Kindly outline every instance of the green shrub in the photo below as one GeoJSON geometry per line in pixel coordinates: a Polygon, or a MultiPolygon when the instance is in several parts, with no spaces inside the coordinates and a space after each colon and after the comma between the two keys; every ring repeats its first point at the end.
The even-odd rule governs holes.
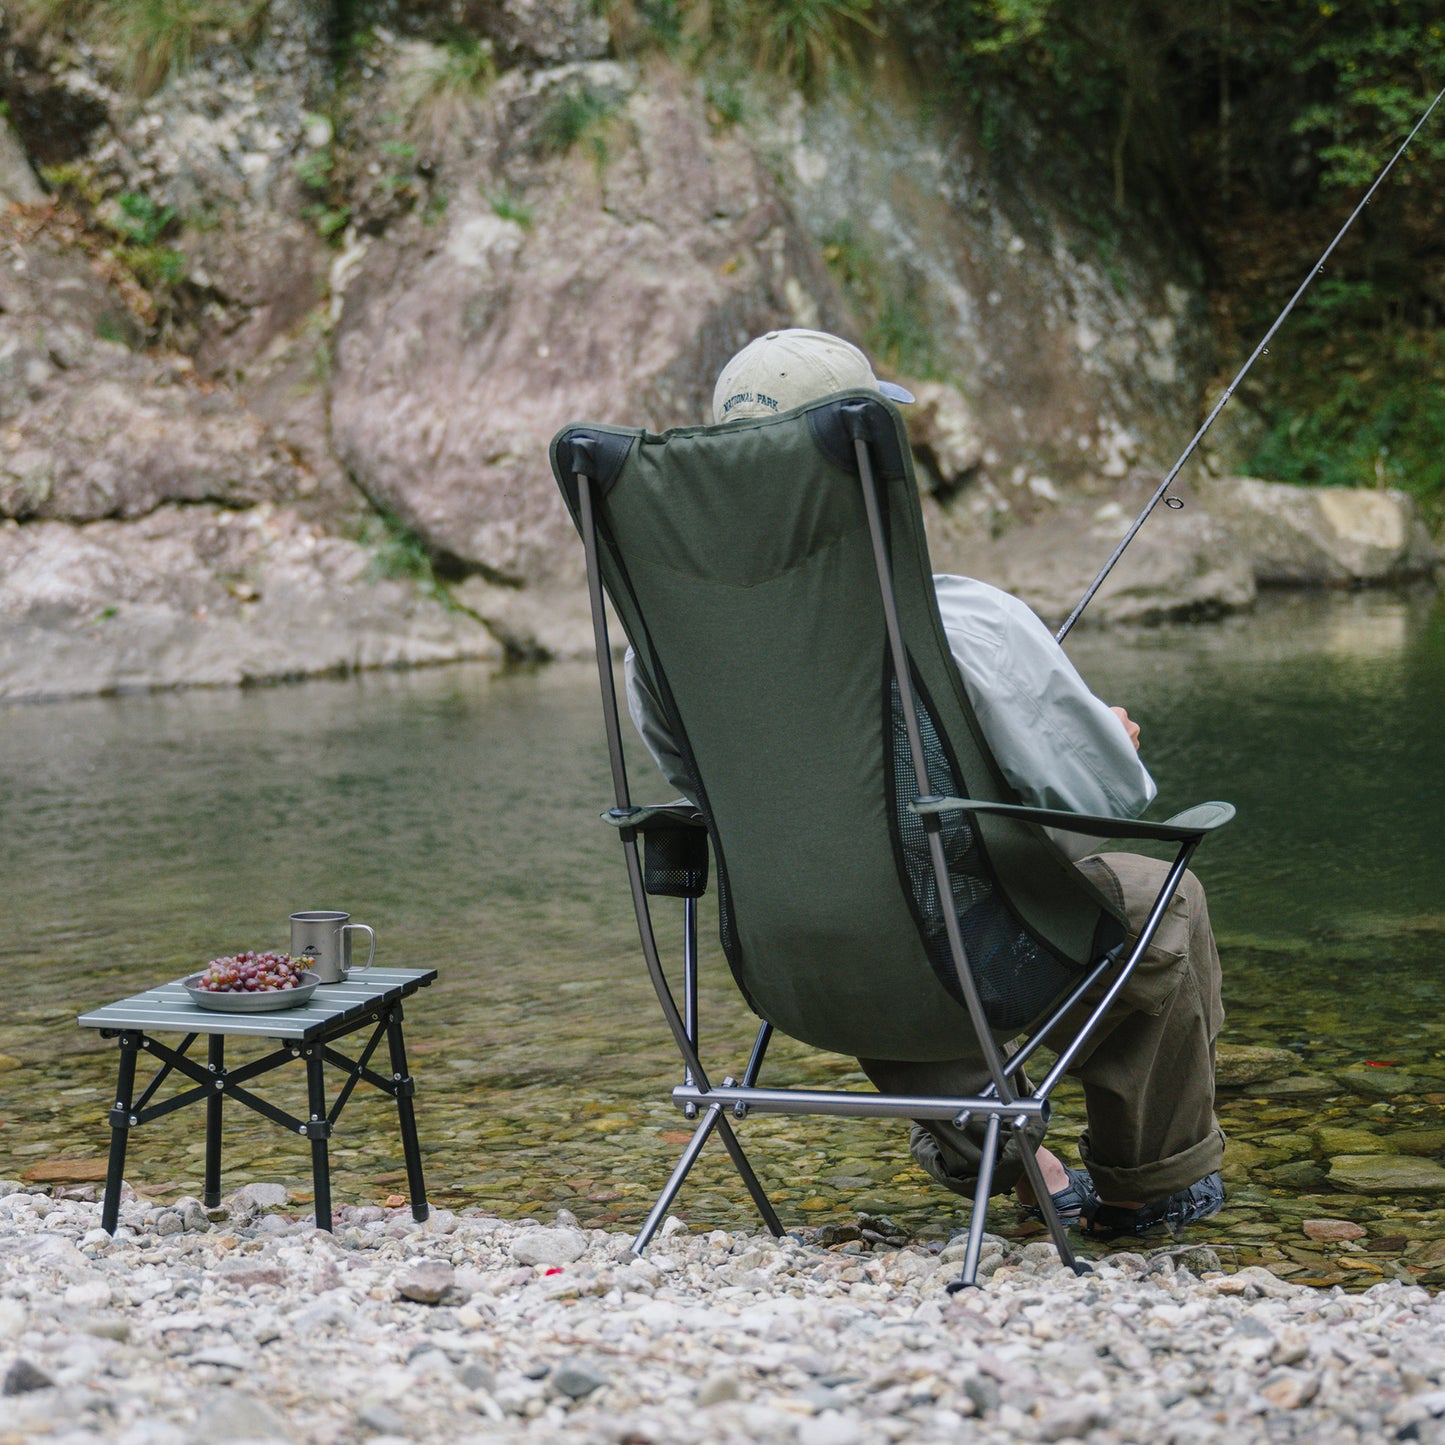
{"type": "Polygon", "coordinates": [[[740,124],[745,117],[746,105],[743,93],[739,86],[731,80],[714,79],[707,84],[706,98],[711,110],[711,117],[716,125],[728,126],[740,124]]]}
{"type": "Polygon", "coordinates": [[[114,253],[149,292],[163,292],[180,284],[186,276],[186,259],[183,253],[163,244],[164,237],[177,225],[177,212],[142,193],[124,192],[115,197],[116,213],[106,223],[122,242],[114,253]]]}
{"type": "Polygon", "coordinates": [[[1288,370],[1272,379],[1272,394],[1264,409],[1269,430],[1246,464],[1251,473],[1265,478],[1313,485],[1391,487],[1413,493],[1436,522],[1445,516],[1445,332],[1413,328],[1394,332],[1343,331],[1323,345],[1313,339],[1296,352],[1288,370]]]}
{"type": "Polygon", "coordinates": [[[880,32],[871,17],[872,0],[778,0],[749,7],[762,13],[749,18],[756,38],[759,65],[787,76],[804,87],[814,86],[824,80],[838,63],[852,58],[852,45],[861,30],[874,35],[880,32]]]}
{"type": "Polygon", "coordinates": [[[488,193],[486,198],[492,210],[499,218],[516,223],[524,229],[530,229],[533,221],[533,212],[531,207],[518,198],[507,192],[496,191],[488,193]]]}
{"type": "Polygon", "coordinates": [[[351,208],[338,196],[335,155],[330,144],[302,155],[294,164],[293,171],[298,180],[313,198],[302,210],[302,214],[311,221],[324,240],[336,241],[351,219],[351,208]]]}
{"type": "Polygon", "coordinates": [[[176,212],[170,207],[163,207],[152,198],[143,194],[126,192],[119,195],[116,201],[122,216],[117,226],[126,239],[138,246],[153,247],[175,219],[176,212]]]}
{"type": "Polygon", "coordinates": [[[561,154],[569,151],[585,137],[591,136],[596,157],[600,164],[607,159],[607,147],[602,137],[596,134],[599,127],[619,110],[620,103],[617,97],[591,90],[584,85],[568,85],[558,90],[543,113],[537,129],[537,139],[543,150],[561,154]]]}
{"type": "Polygon", "coordinates": [[[368,575],[374,580],[412,580],[421,592],[446,601],[448,594],[436,576],[431,556],[422,540],[416,532],[389,510],[380,509],[375,513],[364,518],[358,531],[358,542],[372,552],[368,575]]]}

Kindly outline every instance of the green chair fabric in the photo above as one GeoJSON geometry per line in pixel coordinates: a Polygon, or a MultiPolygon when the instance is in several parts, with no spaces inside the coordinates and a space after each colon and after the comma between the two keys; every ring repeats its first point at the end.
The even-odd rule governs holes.
{"type": "MultiPolygon", "coordinates": [[[[868,392],[848,393],[775,419],[665,433],[596,428],[628,446],[598,508],[602,578],[693,771],[692,788],[712,835],[722,902],[724,950],[753,1011],[797,1039],[836,1052],[914,1060],[958,1057],[972,1033],[931,890],[921,825],[901,811],[915,799],[889,663],[883,612],[858,477],[818,443],[819,422],[854,395],[872,402],[894,428],[881,473],[898,606],[918,689],[929,714],[934,791],[1018,803],[983,744],[939,621],[910,454],[897,409],[868,392]]],[[[976,916],[980,967],[991,956],[991,1020],[1002,1034],[1018,1033],[1081,970],[1123,937],[1122,922],[1035,825],[1012,819],[965,820],[955,814],[947,832],[963,914],[976,916]]],[[[568,432],[552,450],[564,479],[568,432]]]]}

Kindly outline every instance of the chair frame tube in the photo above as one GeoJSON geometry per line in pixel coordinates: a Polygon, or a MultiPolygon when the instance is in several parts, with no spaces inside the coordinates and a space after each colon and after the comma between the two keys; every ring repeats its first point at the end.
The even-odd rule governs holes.
{"type": "MultiPolygon", "coordinates": [[[[1011,1080],[994,1038],[967,958],[941,836],[942,818],[937,813],[922,815],[950,952],[979,1048],[996,1096],[976,1111],[988,1114],[963,1274],[965,1284],[975,1280],[996,1156],[1001,1118],[1016,1105],[1011,1080]]],[[[912,763],[920,798],[938,797],[929,779],[919,726],[910,665],[902,639],[888,547],[866,432],[866,402],[846,403],[841,410],[852,439],[872,547],[892,664],[902,707],[912,763]]],[[[1038,1206],[1062,1261],[1078,1274],[1090,1268],[1075,1257],[1025,1131],[1028,1114],[1017,1114],[1013,1127],[1038,1206]]],[[[1047,1099],[1048,1088],[1039,1088],[1029,1103],[1041,1103],[1047,1099]]],[[[1037,1115],[1047,1124],[1046,1111],[1037,1115]]]]}
{"type": "MultiPolygon", "coordinates": [[[[684,1061],[686,1080],[705,1095],[711,1088],[696,1049],[697,969],[695,911],[685,919],[690,944],[685,961],[685,1018],[679,1011],[663,968],[647,901],[636,830],[623,826],[619,831],[624,850],[631,893],[646,965],[663,1014],[684,1061]]],[[[574,450],[578,463],[576,474],[594,639],[616,812],[631,813],[598,555],[596,521],[593,504],[594,461],[587,443],[579,440],[574,450]]],[[[667,1185],[632,1244],[632,1253],[642,1254],[712,1131],[716,1128],[766,1227],[778,1238],[785,1231],[735,1134],[718,1105],[708,1108],[667,1185]]],[[[748,1067],[754,1076],[760,1067],[771,1030],[764,1024],[748,1067]]]]}

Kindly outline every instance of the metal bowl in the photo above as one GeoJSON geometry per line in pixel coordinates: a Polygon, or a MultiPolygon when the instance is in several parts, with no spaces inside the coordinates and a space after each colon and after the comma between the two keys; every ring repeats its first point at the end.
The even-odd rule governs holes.
{"type": "Polygon", "coordinates": [[[292,989],[251,992],[213,992],[196,986],[204,972],[199,972],[185,978],[182,982],[189,996],[197,1006],[214,1011],[236,1013],[258,1013],[285,1010],[302,1006],[308,1002],[321,982],[319,975],[313,971],[302,971],[300,984],[292,989]]]}

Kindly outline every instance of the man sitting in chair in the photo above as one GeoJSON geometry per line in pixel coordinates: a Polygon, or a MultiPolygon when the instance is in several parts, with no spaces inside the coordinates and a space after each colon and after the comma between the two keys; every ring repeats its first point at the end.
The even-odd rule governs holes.
{"type": "MultiPolygon", "coordinates": [[[[1143,959],[1071,1070],[1084,1086],[1089,1126],[1078,1142],[1085,1169],[1069,1169],[1046,1147],[1036,1153],[1059,1214],[1101,1237],[1138,1234],[1159,1225],[1183,1225],[1216,1214],[1225,1199],[1219,1172],[1225,1141],[1213,1111],[1215,1041],[1223,1019],[1219,963],[1202,886],[1188,872],[1143,959]]],[[[1043,623],[1019,599],[974,579],[939,574],[933,578],[943,627],[980,726],[1005,776],[1027,805],[1100,815],[1137,817],[1155,796],[1155,785],[1137,756],[1139,729],[1122,707],[1109,707],[1092,694],[1043,623]]],[[[905,389],[877,379],[862,351],[834,335],[786,329],[757,338],[728,362],[718,379],[712,403],[715,423],[771,416],[845,389],[871,388],[896,401],[913,401],[905,389]]],[[[1128,920],[1132,937],[1142,925],[1168,870],[1163,862],[1128,853],[1089,854],[1090,840],[1055,831],[1054,840],[1128,920]]],[[[981,1126],[961,1129],[947,1121],[919,1121],[912,1126],[911,1153],[927,1174],[956,1193],[972,1195],[980,1166],[981,1126]]],[[[924,1063],[862,1058],[858,1062],[880,1092],[963,1096],[978,1092],[988,1079],[976,1058],[924,1063]]],[[[629,709],[638,731],[668,780],[686,794],[686,766],[668,733],[664,713],[628,650],[626,664],[629,709]]],[[[1014,1187],[1027,1212],[1035,1203],[1011,1136],[993,1175],[998,1192],[1014,1187]]]]}

